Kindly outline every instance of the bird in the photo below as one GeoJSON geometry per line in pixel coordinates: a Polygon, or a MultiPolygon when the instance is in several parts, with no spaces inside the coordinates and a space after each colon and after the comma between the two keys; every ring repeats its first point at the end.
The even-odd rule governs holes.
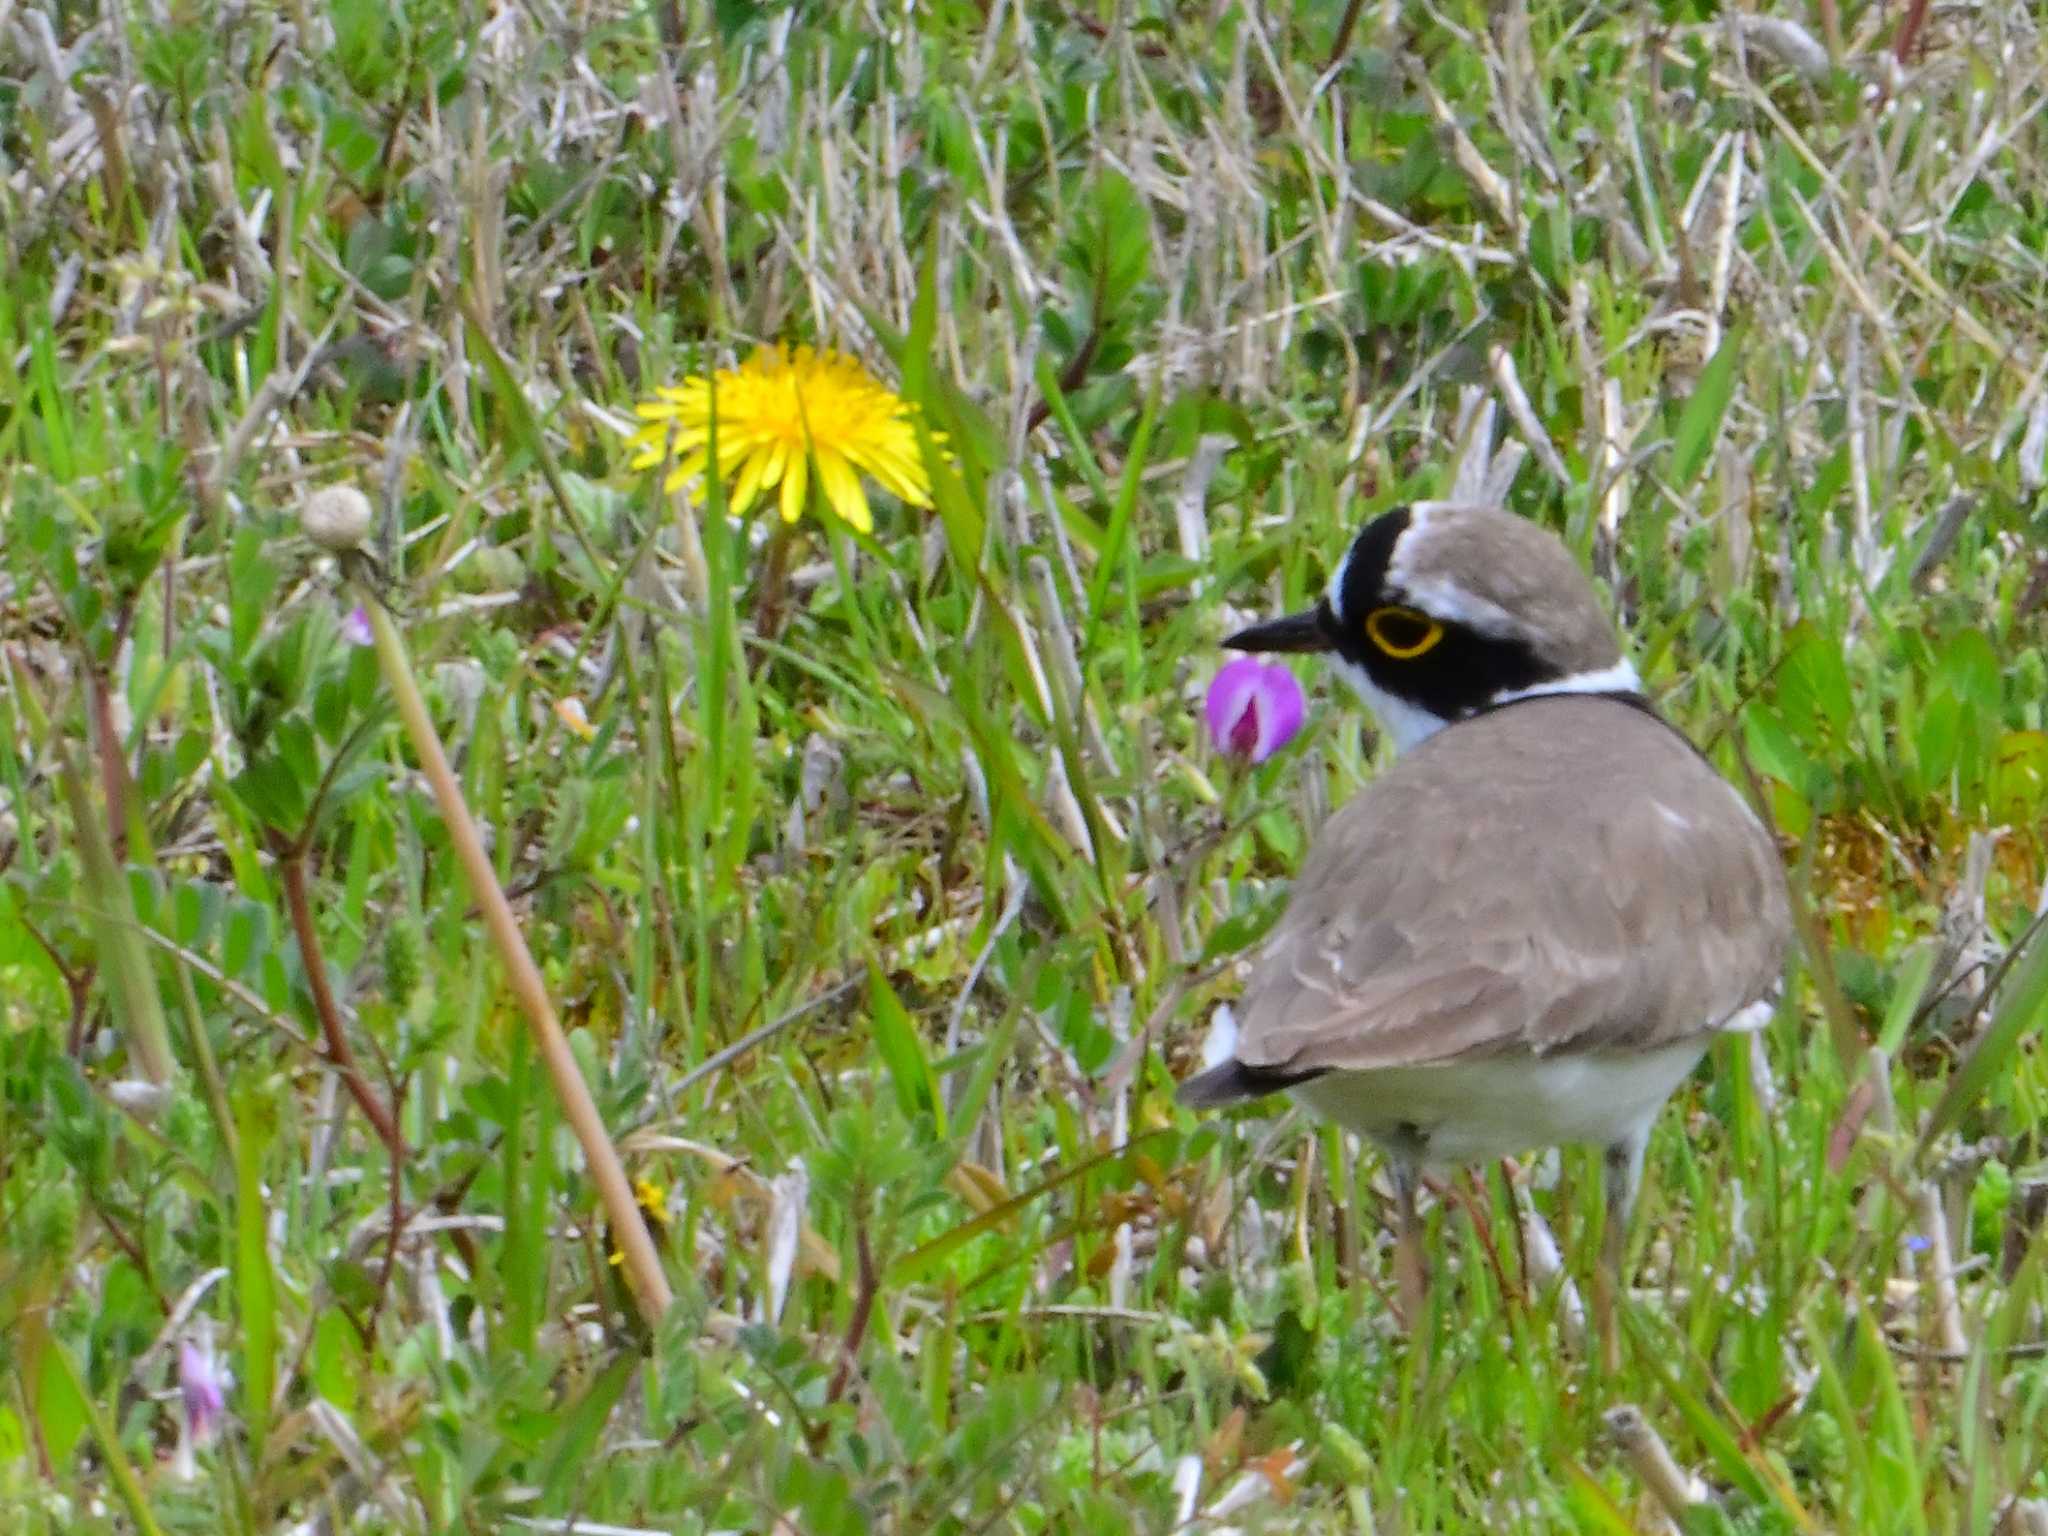
{"type": "Polygon", "coordinates": [[[1372,517],[1355,536],[1314,608],[1238,631],[1223,643],[1242,652],[1322,654],[1376,716],[1396,752],[1390,764],[1329,817],[1314,837],[1281,914],[1254,957],[1220,1061],[1181,1083],[1181,1103],[1211,1109],[1282,1093],[1379,1148],[1396,1198],[1396,1296],[1412,1326],[1427,1295],[1416,1198],[1424,1169],[1470,1166],[1554,1146],[1589,1143],[1603,1153],[1602,1325],[1609,1353],[1627,1235],[1653,1121],[1719,1034],[1762,1030],[1776,1012],[1792,918],[1775,840],[1745,800],[1649,698],[1590,579],[1561,540],[1539,524],[1495,505],[1419,501],[1372,517]]]}

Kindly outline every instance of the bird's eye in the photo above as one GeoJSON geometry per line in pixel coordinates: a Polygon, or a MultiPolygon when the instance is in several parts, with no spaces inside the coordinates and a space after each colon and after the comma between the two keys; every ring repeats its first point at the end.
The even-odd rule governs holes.
{"type": "Polygon", "coordinates": [[[1366,618],[1365,629],[1372,642],[1388,657],[1403,660],[1418,658],[1442,641],[1445,632],[1441,623],[1422,612],[1402,606],[1387,606],[1373,610],[1366,618]]]}

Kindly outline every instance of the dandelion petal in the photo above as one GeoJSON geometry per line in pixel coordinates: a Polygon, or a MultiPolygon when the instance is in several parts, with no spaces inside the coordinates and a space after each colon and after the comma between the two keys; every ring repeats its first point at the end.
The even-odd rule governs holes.
{"type": "Polygon", "coordinates": [[[780,515],[785,523],[795,523],[801,516],[808,484],[808,455],[799,453],[792,456],[783,476],[780,491],[780,515]]]}
{"type": "Polygon", "coordinates": [[[873,526],[865,494],[860,485],[859,477],[838,453],[821,446],[816,455],[819,486],[829,506],[838,517],[861,532],[869,532],[873,526]]]}
{"type": "Polygon", "coordinates": [[[718,438],[715,473],[729,482],[731,510],[743,513],[772,490],[784,520],[798,520],[814,484],[831,513],[861,533],[873,530],[873,517],[864,475],[908,506],[931,507],[929,473],[915,427],[917,408],[874,379],[856,358],[832,350],[778,343],[755,348],[739,366],[654,389],[655,397],[634,407],[644,426],[627,437],[636,470],[671,466],[664,485],[673,492],[705,472],[714,411],[718,438]]]}

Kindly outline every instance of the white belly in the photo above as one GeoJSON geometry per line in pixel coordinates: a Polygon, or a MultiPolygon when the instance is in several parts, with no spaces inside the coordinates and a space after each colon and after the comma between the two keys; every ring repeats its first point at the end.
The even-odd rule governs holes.
{"type": "Polygon", "coordinates": [[[1705,1041],[1697,1040],[1646,1051],[1559,1054],[1545,1057],[1514,1054],[1435,1066],[1331,1073],[1290,1090],[1295,1098],[1321,1116],[1395,1149],[1419,1150],[1428,1165],[1468,1165],[1566,1143],[1616,1144],[1646,1126],[1704,1053],[1705,1041]]]}

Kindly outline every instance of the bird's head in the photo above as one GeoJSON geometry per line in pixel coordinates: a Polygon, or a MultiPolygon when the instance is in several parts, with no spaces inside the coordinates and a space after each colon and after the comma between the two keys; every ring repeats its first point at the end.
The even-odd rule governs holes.
{"type": "Polygon", "coordinates": [[[1372,709],[1404,751],[1443,726],[1515,699],[1546,693],[1641,693],[1641,685],[1588,578],[1559,538],[1535,523],[1495,507],[1426,501],[1384,513],[1365,524],[1338,566],[1321,601],[1306,611],[1239,631],[1223,643],[1244,652],[1323,652],[1372,709]]]}

